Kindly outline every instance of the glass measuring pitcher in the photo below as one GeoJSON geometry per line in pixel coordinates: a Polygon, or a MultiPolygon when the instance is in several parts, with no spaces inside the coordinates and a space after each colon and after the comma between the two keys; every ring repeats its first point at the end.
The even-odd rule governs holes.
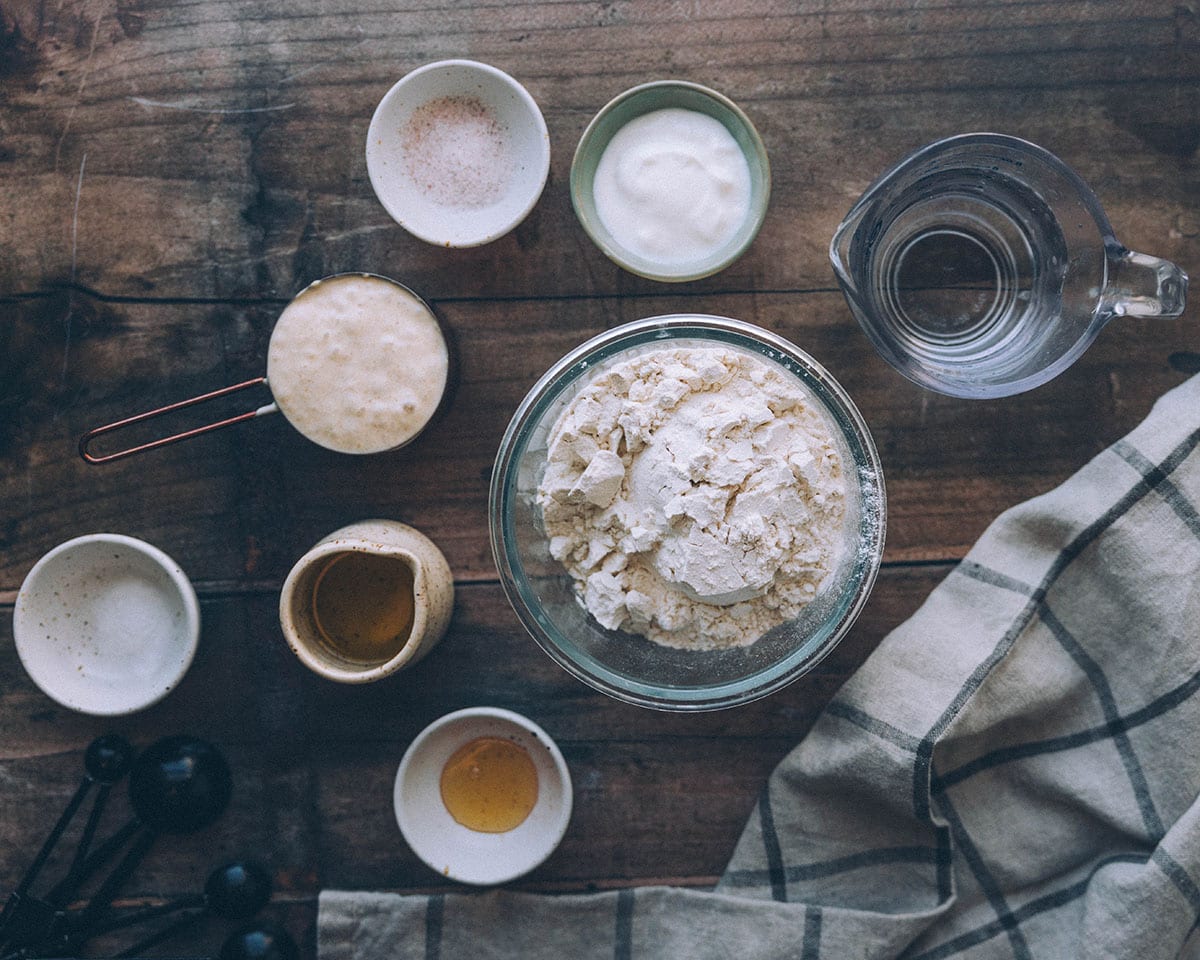
{"type": "Polygon", "coordinates": [[[1119,243],[1096,197],[1078,175],[1047,150],[1016,137],[975,132],[948,138],[921,148],[879,179],[852,208],[830,242],[831,262],[853,313],[880,354],[902,374],[927,389],[964,398],[994,398],[1028,391],[1061,373],[1087,349],[1104,325],[1113,317],[1177,317],[1186,305],[1187,274],[1171,262],[1130,251],[1119,243]]]}

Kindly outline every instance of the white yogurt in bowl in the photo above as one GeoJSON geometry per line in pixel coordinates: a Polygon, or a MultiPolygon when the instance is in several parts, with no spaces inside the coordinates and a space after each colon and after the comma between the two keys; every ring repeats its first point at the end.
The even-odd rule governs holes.
{"type": "Polygon", "coordinates": [[[749,248],[764,221],[770,194],[770,168],[765,148],[748,116],[726,96],[697,84],[680,81],[657,81],[635,87],[614,98],[594,117],[582,135],[572,163],[570,181],[572,203],[581,225],[604,254],[624,269],[648,279],[676,282],[708,277],[730,265],[749,248]]]}
{"type": "Polygon", "coordinates": [[[665,264],[685,264],[709,258],[731,241],[750,212],[751,171],[740,146],[721,122],[698,111],[666,107],[641,116],[624,125],[608,143],[597,166],[592,188],[597,216],[618,244],[646,259],[665,264]]]}

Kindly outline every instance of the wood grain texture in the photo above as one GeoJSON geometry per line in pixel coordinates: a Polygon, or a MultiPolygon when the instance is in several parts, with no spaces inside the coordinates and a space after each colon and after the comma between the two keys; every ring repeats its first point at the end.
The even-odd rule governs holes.
{"type": "Polygon", "coordinates": [[[24,186],[0,199],[0,290],[27,292],[71,281],[112,296],[286,298],[311,279],[340,270],[369,269],[397,275],[431,298],[627,293],[657,289],[609,264],[574,224],[566,188],[571,153],[585,124],[606,99],[647,78],[681,77],[713,85],[738,99],[759,127],[772,160],[775,193],[768,220],[752,251],[730,270],[691,289],[798,290],[833,286],[824,250],[835,225],[867,184],[903,154],[940,135],[983,128],[1023,135],[1058,152],[1095,186],[1126,243],[1185,262],[1195,256],[1196,178],[1188,175],[1199,137],[1200,26],[1190,8],[1163,3],[969,3],[925,9],[875,3],[838,5],[837,11],[792,3],[631,3],[437,4],[399,11],[350,13],[333,3],[79,1],[58,6],[11,0],[0,167],[24,186]],[[370,193],[362,150],[371,111],[390,83],[423,61],[463,55],[496,64],[526,84],[548,116],[553,158],[550,185],[535,214],[512,235],[481,249],[451,252],[425,246],[392,224],[370,193]]]}
{"type": "MultiPolygon", "coordinates": [[[[565,892],[661,881],[706,886],[718,876],[767,774],[887,631],[909,615],[1000,511],[1051,488],[1142,419],[1157,396],[1200,368],[1196,320],[1114,322],[1070,371],[1032,394],[975,404],[925,393],[889,370],[863,338],[834,282],[826,248],[837,223],[875,177],[911,150],[944,135],[982,128],[1020,135],[1056,151],[1093,186],[1123,243],[1200,273],[1200,23],[1193,5],[1155,0],[976,0],[930,4],[892,0],[533,2],[414,0],[364,7],[333,0],[0,0],[0,851],[0,892],[10,889],[79,779],[85,743],[111,725],[141,744],[185,730],[217,741],[233,760],[238,784],[230,813],[205,834],[158,845],[123,895],[126,906],[196,889],[216,862],[247,853],[268,863],[279,887],[271,908],[312,955],[316,891],[331,886],[425,891],[445,887],[403,844],[390,811],[391,781],[406,744],[425,723],[453,708],[489,702],[526,712],[560,741],[576,782],[576,815],[563,846],[520,887],[565,892]],[[862,409],[883,459],[890,504],[885,569],[859,624],[817,671],[760,703],[687,718],[642,711],[596,695],[560,671],[525,635],[498,587],[488,539],[487,487],[496,447],[522,396],[555,359],[590,336],[631,319],[675,312],[721,313],[785,335],[830,369],[862,409]],[[276,416],[100,469],[81,463],[75,441],[89,427],[264,373],[270,328],[289,298],[314,278],[361,269],[397,277],[431,300],[456,346],[461,374],[446,414],[410,448],[363,459],[321,451],[276,416]],[[585,124],[607,100],[634,84],[663,77],[701,81],[733,97],[755,121],[772,159],[773,193],[767,220],[749,252],[723,273],[691,284],[661,285],[623,273],[590,244],[574,218],[567,187],[571,155],[585,124]],[[172,553],[198,586],[205,623],[199,657],[181,686],[157,707],[111,724],[60,710],[25,677],[11,643],[11,605],[28,568],[56,542],[100,529],[140,536],[172,553]],[[406,235],[373,199],[362,154],[376,101],[404,72],[429,60],[465,56],[496,64],[526,85],[545,112],[553,147],[550,181],[534,213],[509,236],[475,250],[438,250],[406,235]],[[276,616],[277,588],[295,558],[332,528],[370,515],[406,520],[429,534],[448,555],[459,587],[455,619],[445,643],[415,669],[363,690],[311,677],[283,647],[276,616]]],[[[226,931],[209,923],[172,946],[210,953],[226,931]]],[[[237,397],[212,412],[240,410],[237,397]]]]}
{"type": "MultiPolygon", "coordinates": [[[[274,593],[242,594],[205,599],[200,654],[186,678],[164,701],[133,718],[104,722],[63,710],[30,685],[14,653],[8,616],[0,629],[0,847],[12,853],[0,860],[0,890],[11,889],[81,778],[83,747],[97,733],[116,729],[142,747],[163,734],[187,731],[221,745],[235,772],[232,807],[215,826],[193,836],[161,838],[124,891],[119,907],[133,907],[199,889],[210,870],[234,858],[252,858],[268,866],[278,887],[270,910],[303,940],[310,940],[317,891],[326,887],[424,891],[449,887],[406,848],[395,823],[390,799],[396,768],[410,740],[425,724],[451,709],[482,704],[500,705],[536,718],[560,744],[574,780],[575,808],[568,834],[551,859],[516,886],[552,892],[655,882],[714,884],[771,769],[811,726],[818,712],[885,632],[911,614],[948,566],[890,569],[850,636],[810,674],[766,700],[728,711],[687,717],[656,713],[617,703],[584,687],[551,662],[519,627],[498,585],[478,584],[461,587],[450,634],[418,667],[365,689],[347,688],[313,677],[296,662],[279,636],[274,593]]],[[[179,942],[209,950],[229,930],[212,921],[179,942]]],[[[129,815],[128,801],[117,792],[100,833],[104,837],[129,815]]],[[[48,866],[46,877],[57,878],[66,865],[60,856],[48,866]]],[[[129,945],[115,936],[96,945],[129,945]]]]}
{"type": "MultiPolygon", "coordinates": [[[[7,333],[12,377],[0,383],[0,405],[13,413],[0,432],[0,517],[0,589],[10,594],[39,555],[69,536],[106,529],[164,544],[193,579],[216,585],[280,582],[294,561],[320,537],[347,522],[378,515],[413,523],[440,544],[460,580],[494,579],[487,524],[487,489],[495,454],[508,420],[529,388],[553,361],[585,339],[621,322],[664,313],[702,311],[751,321],[791,339],[834,373],[861,408],[883,458],[889,495],[888,561],[958,558],[999,511],[1055,485],[1144,417],[1155,397],[1184,378],[1169,358],[1197,346],[1192,321],[1129,321],[1111,325],[1079,363],[1057,380],[1027,396],[973,405],[923,392],[889,369],[848,319],[841,294],[665,293],[654,296],[441,302],[436,305],[457,345],[461,378],[445,416],[411,446],[393,453],[359,459],[331,453],[303,439],[278,415],[100,468],[84,464],[74,451],[77,438],[90,427],[263,373],[270,328],[282,305],[108,303],[76,294],[70,340],[63,332],[55,299],[22,301],[7,333]]],[[[197,412],[229,414],[266,401],[266,393],[234,396],[197,412]]],[[[170,424],[202,422],[187,416],[170,424]]]]}

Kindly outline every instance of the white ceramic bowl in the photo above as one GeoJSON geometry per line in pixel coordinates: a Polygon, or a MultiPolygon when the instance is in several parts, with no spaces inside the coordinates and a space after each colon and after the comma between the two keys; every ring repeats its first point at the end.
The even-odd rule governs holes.
{"type": "Polygon", "coordinates": [[[136,538],[115,534],[94,534],[72,539],[52,549],[36,563],[21,585],[14,608],[13,631],[17,652],[26,671],[41,690],[65,707],[88,714],[110,716],[129,714],[159,701],[179,683],[192,661],[198,643],[200,620],[196,591],[178,564],[159,549],[136,538]]]}
{"type": "Polygon", "coordinates": [[[506,73],[490,65],[468,60],[447,60],[427,64],[408,73],[389,90],[376,108],[367,133],[366,160],[371,185],[386,211],[406,230],[426,242],[449,247],[470,247],[487,243],[509,232],[525,218],[539,199],[549,174],[549,133],[539,107],[525,88],[506,73]]]}
{"type": "Polygon", "coordinates": [[[411,848],[427,865],[444,876],[467,884],[496,885],[523,875],[541,864],[558,845],[566,830],[572,812],[572,788],[568,768],[556,744],[537,724],[514,712],[500,708],[478,707],[452,712],[429,725],[411,744],[399,765],[394,788],[394,807],[399,828],[411,848]],[[456,750],[473,739],[487,736],[511,739],[526,750],[533,761],[538,775],[538,795],[535,807],[520,825],[504,833],[485,833],[469,829],[456,821],[447,810],[440,795],[441,770],[456,750]]]}

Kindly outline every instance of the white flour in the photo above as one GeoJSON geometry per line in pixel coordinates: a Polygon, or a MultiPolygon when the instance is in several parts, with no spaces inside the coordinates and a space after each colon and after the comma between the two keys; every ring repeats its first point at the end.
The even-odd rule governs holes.
{"type": "Polygon", "coordinates": [[[547,468],[537,494],[552,555],[566,566],[588,611],[606,628],[637,633],[666,646],[703,649],[750,644],[771,628],[797,615],[814,597],[839,560],[846,488],[830,422],[795,379],[758,357],[725,348],[663,348],[617,364],[597,375],[569,405],[550,434],[547,468]]]}

